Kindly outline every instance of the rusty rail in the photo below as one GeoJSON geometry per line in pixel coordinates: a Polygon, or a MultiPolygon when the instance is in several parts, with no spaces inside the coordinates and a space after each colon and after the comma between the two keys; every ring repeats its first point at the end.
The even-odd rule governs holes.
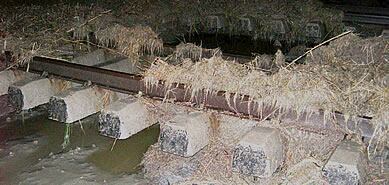
{"type": "MultiPolygon", "coordinates": [[[[197,93],[193,99],[190,92],[183,84],[176,84],[169,89],[162,81],[156,86],[150,88],[146,87],[142,76],[124,73],[91,66],[87,66],[44,57],[34,57],[33,62],[30,63],[29,68],[31,72],[41,73],[44,71],[50,75],[69,80],[79,82],[91,81],[93,84],[116,91],[127,93],[136,93],[141,92],[146,96],[153,98],[168,99],[172,99],[177,102],[188,102],[192,105],[229,112],[242,117],[249,117],[261,120],[277,115],[278,109],[273,105],[265,105],[249,100],[249,96],[239,95],[237,99],[234,94],[226,94],[226,92],[221,91],[217,93],[210,93],[204,90],[197,93]]],[[[373,129],[369,122],[370,120],[362,117],[355,120],[350,120],[346,123],[343,115],[339,113],[334,113],[332,119],[339,125],[330,124],[323,121],[325,116],[322,110],[319,114],[309,115],[306,113],[298,117],[294,111],[290,111],[286,114],[280,115],[282,120],[286,123],[299,123],[307,127],[319,129],[332,130],[338,129],[349,130],[357,132],[362,136],[368,139],[372,136],[373,129]]]]}

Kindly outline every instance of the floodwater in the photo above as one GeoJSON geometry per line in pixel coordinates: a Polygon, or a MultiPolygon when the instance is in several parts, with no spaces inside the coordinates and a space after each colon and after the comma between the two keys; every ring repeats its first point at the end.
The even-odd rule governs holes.
{"type": "Polygon", "coordinates": [[[0,135],[2,135],[0,142],[0,184],[146,184],[146,182],[142,177],[140,163],[144,154],[150,145],[154,144],[158,140],[159,129],[158,125],[153,126],[125,140],[117,140],[99,135],[97,128],[97,116],[92,116],[80,122],[71,125],[71,133],[70,142],[64,150],[62,146],[64,139],[66,124],[53,121],[47,119],[47,114],[33,117],[26,120],[18,120],[4,124],[0,123],[0,135]],[[4,141],[4,133],[8,133],[6,136],[6,141],[4,141]]]}

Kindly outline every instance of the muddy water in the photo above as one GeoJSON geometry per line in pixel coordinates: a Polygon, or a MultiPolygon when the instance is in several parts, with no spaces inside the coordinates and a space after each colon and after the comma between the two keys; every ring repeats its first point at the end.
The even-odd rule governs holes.
{"type": "Polygon", "coordinates": [[[115,174],[119,174],[125,172],[130,173],[134,173],[140,170],[140,166],[139,165],[144,154],[147,150],[149,146],[153,144],[157,141],[159,133],[159,126],[153,126],[142,132],[141,132],[127,140],[118,140],[112,143],[110,139],[109,145],[94,153],[88,157],[88,161],[99,167],[99,168],[110,172],[115,174]]]}
{"type": "MultiPolygon", "coordinates": [[[[78,179],[88,178],[96,184],[109,184],[106,179],[118,179],[122,178],[120,182],[132,184],[132,177],[128,178],[130,174],[138,174],[141,168],[139,165],[144,153],[148,147],[157,141],[159,130],[159,126],[153,126],[137,134],[126,140],[116,140],[98,135],[96,120],[96,116],[93,116],[71,126],[71,132],[70,143],[64,150],[62,147],[66,125],[48,119],[46,114],[26,120],[3,124],[0,129],[8,133],[7,141],[0,144],[0,184],[68,184],[75,179],[79,183],[78,179]],[[58,174],[54,173],[57,169],[58,174]]],[[[137,183],[139,180],[139,175],[137,175],[137,183]]]]}

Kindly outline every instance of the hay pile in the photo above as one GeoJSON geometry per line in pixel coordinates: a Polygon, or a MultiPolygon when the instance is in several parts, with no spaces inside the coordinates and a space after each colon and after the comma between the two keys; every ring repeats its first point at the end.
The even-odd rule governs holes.
{"type": "MultiPolygon", "coordinates": [[[[14,55],[18,63],[24,63],[30,61],[33,56],[42,55],[61,58],[66,58],[69,54],[72,55],[76,52],[84,53],[90,51],[88,46],[71,40],[70,34],[69,30],[73,30],[83,24],[88,27],[90,25],[84,23],[96,16],[105,11],[100,7],[95,6],[77,5],[77,6],[60,3],[46,6],[37,5],[25,6],[15,6],[11,7],[3,6],[0,7],[0,17],[2,17],[0,24],[0,32],[5,34],[0,39],[0,47],[2,51],[5,50],[13,51],[14,55]]],[[[90,24],[94,23],[93,20],[90,24]]]]}
{"type": "MultiPolygon", "coordinates": [[[[91,32],[107,33],[109,28],[117,23],[127,27],[133,27],[137,25],[149,26],[165,40],[177,40],[177,36],[182,36],[188,33],[204,31],[208,25],[206,17],[212,15],[221,15],[223,19],[222,23],[226,28],[220,32],[230,34],[241,34],[241,18],[250,18],[254,20],[251,25],[254,30],[250,33],[253,38],[260,38],[268,40],[285,40],[294,41],[304,39],[304,29],[307,22],[319,20],[328,28],[329,36],[337,34],[342,28],[341,13],[324,8],[318,0],[303,0],[290,2],[261,0],[253,1],[234,1],[228,0],[206,1],[189,0],[191,1],[121,1],[114,4],[104,3],[89,5],[74,5],[64,4],[40,5],[9,7],[0,6],[0,47],[15,51],[20,61],[29,61],[34,55],[46,55],[54,57],[64,57],[76,49],[86,53],[90,46],[81,44],[80,41],[93,41],[91,32]],[[280,38],[276,31],[274,20],[279,18],[290,27],[290,32],[280,38]],[[73,45],[72,51],[64,50],[63,46],[73,45]]],[[[147,29],[141,30],[137,28],[126,30],[137,36],[145,36],[151,38],[156,35],[147,29]],[[145,34],[137,33],[137,31],[145,31],[145,34]]],[[[154,46],[149,44],[141,46],[140,51],[144,49],[148,50],[154,47],[159,48],[158,43],[154,41],[154,46]]],[[[118,48],[125,53],[135,56],[135,49],[118,48]]],[[[111,33],[102,37],[104,43],[116,36],[111,33]]],[[[115,29],[116,34],[121,34],[124,29],[115,29]]],[[[118,36],[120,40],[124,42],[124,38],[118,36]]],[[[151,39],[146,41],[152,43],[151,39]]],[[[134,43],[135,39],[129,42],[134,43]]]]}
{"type": "Polygon", "coordinates": [[[163,46],[162,40],[158,38],[158,36],[150,27],[136,26],[130,28],[126,27],[117,24],[113,26],[96,32],[96,36],[100,44],[104,46],[112,46],[125,55],[134,60],[138,60],[141,54],[146,53],[153,55],[156,54],[161,53],[163,46]]]}
{"type": "Polygon", "coordinates": [[[299,112],[319,109],[320,104],[326,100],[325,94],[327,85],[321,81],[317,81],[314,74],[300,72],[297,70],[290,70],[282,69],[276,74],[269,76],[260,71],[252,70],[248,67],[231,61],[226,61],[220,57],[213,57],[191,65],[172,66],[160,60],[155,63],[145,72],[144,77],[145,83],[149,86],[156,85],[160,79],[167,82],[165,84],[181,83],[186,84],[188,88],[192,90],[192,96],[195,96],[197,92],[203,89],[209,92],[225,91],[229,93],[235,93],[249,95],[254,100],[266,104],[276,104],[282,109],[291,109],[299,112]]]}
{"type": "Polygon", "coordinates": [[[201,61],[202,58],[210,58],[214,56],[221,56],[222,54],[221,50],[219,48],[213,49],[205,49],[192,43],[179,43],[181,44],[177,45],[175,50],[173,54],[173,58],[178,62],[183,61],[183,60],[188,58],[195,62],[200,61],[201,61]]]}
{"type": "Polygon", "coordinates": [[[305,158],[298,163],[287,170],[285,179],[282,183],[282,185],[295,184],[306,184],[304,185],[311,184],[327,184],[327,183],[322,176],[321,171],[321,167],[317,166],[323,162],[317,160],[313,158],[305,158]]]}
{"type": "Polygon", "coordinates": [[[389,69],[388,55],[389,53],[389,41],[385,40],[381,37],[362,39],[353,34],[351,34],[331,42],[328,46],[322,47],[312,53],[307,60],[308,66],[318,66],[311,72],[315,73],[329,84],[330,91],[333,95],[329,97],[329,103],[323,108],[331,110],[337,110],[350,115],[361,115],[374,117],[376,119],[381,119],[381,112],[388,110],[389,100],[389,94],[387,82],[387,76],[389,69]]]}
{"type": "Polygon", "coordinates": [[[272,74],[276,72],[285,65],[285,57],[281,50],[278,50],[274,56],[274,57],[270,55],[264,54],[260,55],[256,55],[255,58],[247,65],[252,69],[253,69],[265,72],[267,74],[272,74]]]}
{"type": "MultiPolygon", "coordinates": [[[[380,37],[367,39],[362,39],[355,35],[350,34],[312,52],[306,59],[303,65],[294,65],[290,68],[285,68],[282,64],[277,72],[266,73],[251,66],[239,64],[233,61],[227,61],[219,57],[213,57],[209,59],[201,59],[197,64],[186,58],[181,64],[173,65],[161,60],[156,60],[144,75],[144,81],[150,89],[162,80],[171,89],[175,83],[183,83],[194,98],[201,89],[211,93],[219,91],[234,92],[250,96],[251,100],[265,104],[274,104],[278,106],[280,113],[290,110],[299,115],[305,112],[309,114],[324,110],[326,122],[332,124],[336,128],[336,123],[331,118],[332,112],[339,111],[345,114],[345,119],[353,119],[359,116],[369,116],[373,117],[372,123],[375,130],[373,137],[368,147],[369,160],[381,161],[380,169],[384,169],[389,165],[385,161],[387,156],[389,135],[389,87],[386,80],[389,69],[388,57],[389,51],[389,43],[380,37]]],[[[321,133],[312,135],[305,131],[292,131],[283,125],[273,125],[281,130],[284,136],[290,141],[287,146],[293,151],[287,152],[288,156],[285,165],[290,166],[303,159],[312,156],[322,161],[326,159],[330,153],[343,138],[344,129],[338,133],[321,133]],[[316,148],[318,142],[323,144],[316,148]]],[[[358,133],[347,131],[351,135],[358,136],[354,139],[360,140],[358,133]]],[[[204,151],[211,152],[212,144],[204,151]]],[[[221,147],[226,145],[216,143],[217,147],[221,147]]],[[[218,151],[222,150],[229,151],[225,148],[218,148],[218,151]]],[[[224,167],[220,163],[220,168],[224,167]]]]}
{"type": "Polygon", "coordinates": [[[54,88],[57,93],[63,92],[68,89],[72,87],[72,85],[70,81],[63,80],[61,79],[51,78],[49,79],[51,84],[54,88]]]}
{"type": "Polygon", "coordinates": [[[104,9],[101,5],[73,5],[60,3],[46,6],[40,5],[9,7],[0,7],[0,17],[2,17],[0,24],[0,49],[13,51],[17,62],[22,64],[30,61],[33,56],[42,55],[60,58],[71,59],[75,56],[84,53],[90,52],[96,45],[94,36],[98,37],[98,47],[116,47],[117,51],[113,52],[121,53],[134,59],[138,59],[139,55],[145,53],[153,55],[159,53],[162,47],[162,42],[151,28],[146,26],[137,26],[140,24],[127,24],[130,15],[123,13],[119,15],[117,11],[104,9]]]}
{"type": "Polygon", "coordinates": [[[287,149],[285,162],[283,166],[290,167],[306,158],[311,157],[315,158],[317,160],[322,162],[327,160],[335,149],[341,142],[344,138],[344,134],[341,132],[331,131],[333,132],[319,133],[315,133],[310,131],[303,128],[294,128],[290,126],[283,125],[279,127],[283,135],[287,140],[288,142],[284,143],[287,149]]]}
{"type": "Polygon", "coordinates": [[[197,91],[204,89],[210,92],[225,91],[248,95],[255,101],[266,104],[277,104],[281,110],[289,109],[294,110],[298,113],[314,111],[321,109],[329,112],[339,111],[349,116],[368,116],[377,117],[379,112],[385,111],[389,103],[388,87],[384,85],[389,67],[385,54],[388,49],[388,41],[378,38],[363,40],[354,35],[350,35],[315,51],[308,58],[305,65],[297,65],[290,69],[281,67],[278,72],[270,75],[232,61],[227,61],[219,57],[204,59],[199,62],[188,65],[170,65],[161,60],[157,60],[145,73],[145,83],[149,86],[155,85],[162,79],[166,84],[181,83],[186,84],[194,96],[197,91]]]}
{"type": "Polygon", "coordinates": [[[369,160],[373,161],[372,165],[374,170],[378,171],[378,176],[386,176],[383,174],[388,173],[389,173],[389,162],[387,159],[389,155],[388,150],[389,152],[389,126],[388,122],[389,118],[389,107],[387,107],[387,109],[382,111],[378,117],[377,115],[377,119],[374,119],[372,123],[376,125],[373,136],[370,141],[367,149],[369,160]]]}
{"type": "Polygon", "coordinates": [[[208,91],[214,91],[224,89],[230,92],[236,92],[239,87],[228,86],[227,78],[230,81],[238,81],[244,77],[247,72],[246,68],[236,63],[224,61],[221,57],[214,57],[209,59],[204,59],[200,62],[189,65],[176,65],[178,66],[170,65],[162,60],[158,60],[144,73],[144,79],[145,83],[149,86],[155,85],[160,80],[166,81],[166,84],[172,84],[177,82],[181,83],[188,84],[191,89],[193,89],[192,96],[194,96],[199,90],[205,89],[208,91]],[[210,74],[213,76],[208,76],[210,74]]]}

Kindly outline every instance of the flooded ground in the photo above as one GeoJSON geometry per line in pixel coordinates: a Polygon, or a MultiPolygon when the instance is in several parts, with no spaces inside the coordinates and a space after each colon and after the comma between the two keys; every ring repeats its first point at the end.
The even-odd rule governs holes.
{"type": "Polygon", "coordinates": [[[3,137],[0,148],[0,184],[146,184],[146,182],[142,177],[140,163],[144,153],[150,145],[156,142],[158,138],[159,130],[159,126],[153,126],[141,132],[126,140],[116,140],[98,135],[96,116],[89,117],[81,122],[71,126],[71,135],[69,144],[64,150],[62,146],[64,139],[66,124],[59,123],[47,119],[47,115],[43,114],[23,121],[19,120],[7,123],[0,123],[0,133],[3,137]]]}

